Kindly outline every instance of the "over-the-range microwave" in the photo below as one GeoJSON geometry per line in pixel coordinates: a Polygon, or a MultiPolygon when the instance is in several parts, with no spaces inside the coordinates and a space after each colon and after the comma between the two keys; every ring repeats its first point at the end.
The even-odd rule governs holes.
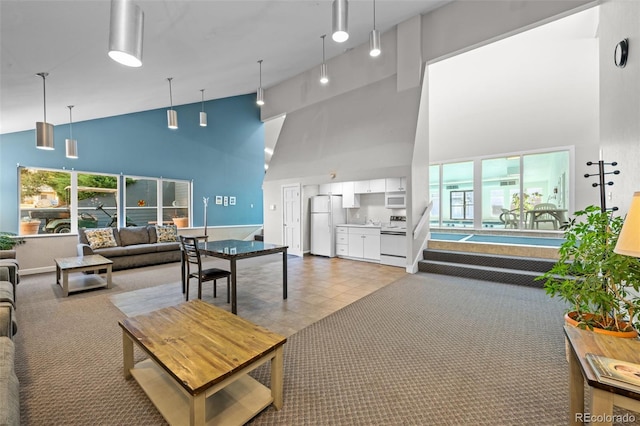
{"type": "Polygon", "coordinates": [[[385,195],[385,208],[406,208],[406,192],[386,192],[385,195]]]}

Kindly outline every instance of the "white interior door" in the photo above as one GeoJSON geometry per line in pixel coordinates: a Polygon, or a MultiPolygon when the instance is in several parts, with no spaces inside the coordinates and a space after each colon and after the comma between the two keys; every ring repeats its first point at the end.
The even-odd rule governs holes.
{"type": "Polygon", "coordinates": [[[292,185],[283,185],[282,190],[283,220],[283,244],[288,246],[288,254],[290,254],[302,257],[303,254],[301,232],[302,232],[301,223],[301,191],[299,183],[292,185]]]}

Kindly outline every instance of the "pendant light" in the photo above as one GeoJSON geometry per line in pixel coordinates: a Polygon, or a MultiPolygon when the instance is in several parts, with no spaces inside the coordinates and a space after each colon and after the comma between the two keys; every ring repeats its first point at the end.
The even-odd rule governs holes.
{"type": "Polygon", "coordinates": [[[337,42],[341,43],[345,41],[349,38],[348,29],[348,0],[334,0],[332,6],[333,18],[332,29],[333,27],[332,39],[337,42]]]}
{"type": "Polygon", "coordinates": [[[380,33],[375,26],[375,11],[376,13],[375,4],[375,0],[373,0],[373,29],[370,34],[370,51],[369,53],[371,57],[375,57],[379,56],[381,52],[380,33]]]}
{"type": "Polygon", "coordinates": [[[329,81],[326,63],[325,60],[325,40],[326,34],[321,36],[322,42],[322,61],[320,73],[320,83],[324,85],[328,83],[329,81]]]}
{"type": "Polygon", "coordinates": [[[72,132],[72,111],[73,105],[68,105],[70,118],[69,123],[69,131],[70,135],[68,139],[65,140],[66,148],[66,158],[78,159],[77,144],[77,140],[73,139],[72,132]]]}
{"type": "Polygon", "coordinates": [[[264,93],[262,88],[261,77],[261,68],[263,60],[258,60],[259,66],[259,86],[257,90],[257,99],[256,101],[257,105],[262,106],[264,105],[264,93]]]}
{"type": "Polygon", "coordinates": [[[203,127],[207,127],[207,114],[204,110],[204,90],[206,89],[201,89],[202,99],[202,110],[200,113],[200,126],[203,127]]]}
{"type": "Polygon", "coordinates": [[[45,81],[49,73],[45,72],[37,73],[37,75],[42,77],[43,81],[43,92],[44,96],[43,100],[44,104],[44,122],[36,122],[36,147],[40,149],[49,150],[54,150],[54,134],[53,125],[46,122],[46,85],[45,81]]]}
{"type": "Polygon", "coordinates": [[[142,67],[143,30],[144,14],[140,7],[134,4],[132,0],[111,0],[110,30],[109,39],[109,48],[108,55],[117,62],[130,67],[142,67]]]}
{"type": "Polygon", "coordinates": [[[170,108],[167,112],[168,128],[171,129],[178,129],[178,122],[177,111],[174,110],[172,104],[172,77],[167,79],[169,83],[170,99],[170,108]]]}

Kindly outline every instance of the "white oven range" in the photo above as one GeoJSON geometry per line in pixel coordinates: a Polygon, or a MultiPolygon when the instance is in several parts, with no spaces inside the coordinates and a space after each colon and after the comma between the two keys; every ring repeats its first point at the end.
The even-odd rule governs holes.
{"type": "Polygon", "coordinates": [[[406,216],[391,216],[389,225],[381,228],[381,240],[380,251],[381,249],[380,264],[402,267],[406,267],[406,216]]]}

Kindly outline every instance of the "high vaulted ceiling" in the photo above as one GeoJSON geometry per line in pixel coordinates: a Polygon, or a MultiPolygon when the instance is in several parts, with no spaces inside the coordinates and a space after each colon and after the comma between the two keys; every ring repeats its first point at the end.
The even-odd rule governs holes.
{"type": "MultiPolygon", "coordinates": [[[[55,125],[69,123],[68,105],[74,105],[73,122],[165,107],[169,105],[168,77],[172,77],[173,105],[200,102],[202,89],[207,100],[256,92],[259,76],[258,60],[262,58],[262,86],[267,88],[320,64],[322,60],[322,43],[320,36],[331,32],[332,0],[246,1],[136,0],[145,13],[144,28],[143,67],[128,68],[113,61],[107,55],[110,13],[110,0],[72,0],[64,1],[0,0],[0,134],[33,129],[36,121],[43,121],[43,80],[35,73],[47,71],[46,90],[47,121],[55,125]]],[[[350,0],[349,5],[349,41],[339,44],[326,37],[327,60],[367,41],[373,25],[373,0],[350,0]]],[[[437,8],[451,0],[376,0],[376,26],[382,33],[411,17],[437,8]]]]}

